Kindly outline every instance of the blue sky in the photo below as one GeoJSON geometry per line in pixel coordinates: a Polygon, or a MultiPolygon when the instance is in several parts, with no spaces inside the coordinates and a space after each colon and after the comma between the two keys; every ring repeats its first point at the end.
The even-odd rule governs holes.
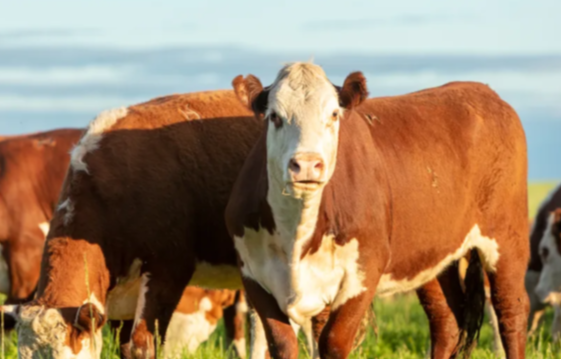
{"type": "Polygon", "coordinates": [[[0,14],[0,133],[19,133],[65,126],[85,126],[100,110],[135,103],[165,94],[229,87],[234,75],[251,72],[269,82],[282,64],[289,61],[313,59],[323,66],[334,82],[341,82],[348,72],[358,70],[365,71],[372,95],[393,95],[438,85],[455,80],[475,80],[487,83],[515,107],[521,116],[528,135],[531,179],[561,179],[561,166],[551,166],[561,153],[555,134],[561,131],[561,1],[555,0],[528,1],[510,0],[455,2],[445,0],[353,1],[284,1],[268,2],[253,0],[221,1],[160,1],[98,0],[94,2],[62,0],[39,1],[20,0],[2,3],[0,14]]]}

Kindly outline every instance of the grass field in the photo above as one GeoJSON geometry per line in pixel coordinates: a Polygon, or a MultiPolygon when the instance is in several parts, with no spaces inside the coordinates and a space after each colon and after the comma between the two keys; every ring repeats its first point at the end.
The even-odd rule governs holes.
{"type": "MultiPolygon", "coordinates": [[[[414,294],[404,294],[387,299],[376,299],[374,304],[376,315],[376,322],[378,329],[378,336],[373,330],[369,331],[361,347],[350,357],[354,359],[371,358],[394,358],[401,359],[424,358],[429,342],[428,322],[425,315],[414,294]]],[[[545,316],[544,323],[535,337],[529,338],[527,348],[527,358],[531,359],[552,358],[561,358],[561,345],[552,343],[549,331],[552,319],[552,313],[549,309],[545,316]]],[[[226,348],[223,342],[224,330],[221,324],[208,341],[203,344],[193,355],[184,355],[183,359],[205,359],[209,358],[224,359],[230,358],[231,348],[226,348]]],[[[493,332],[486,319],[480,335],[478,346],[473,353],[472,358],[478,359],[495,358],[492,349],[493,332]]],[[[529,187],[529,206],[530,218],[534,216],[540,203],[556,184],[552,183],[531,183],[529,187]]],[[[109,334],[105,327],[104,344],[102,359],[115,359],[119,358],[116,345],[109,334]]],[[[11,333],[4,343],[4,358],[9,359],[17,358],[15,333],[11,333]]],[[[307,357],[303,348],[301,358],[307,357]]]]}

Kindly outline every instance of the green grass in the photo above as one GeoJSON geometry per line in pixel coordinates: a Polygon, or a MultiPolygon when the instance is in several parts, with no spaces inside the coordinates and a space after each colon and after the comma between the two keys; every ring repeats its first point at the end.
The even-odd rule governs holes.
{"type": "MultiPolygon", "coordinates": [[[[377,337],[372,329],[369,330],[363,343],[351,356],[352,359],[375,358],[389,358],[404,359],[423,358],[429,344],[428,322],[423,310],[414,294],[405,294],[386,299],[376,299],[374,303],[378,330],[377,337]]],[[[561,358],[561,345],[552,343],[549,331],[551,325],[553,314],[550,308],[544,316],[544,321],[538,334],[528,340],[527,349],[527,359],[561,358]]],[[[224,328],[221,322],[217,329],[208,341],[202,344],[194,354],[190,355],[185,354],[182,359],[231,359],[232,348],[227,348],[224,342],[224,328]]],[[[487,318],[482,329],[478,345],[471,358],[478,359],[495,358],[492,350],[493,334],[487,318]]],[[[546,195],[555,187],[556,183],[531,183],[529,187],[529,211],[530,217],[534,216],[538,206],[546,195]]],[[[102,359],[119,359],[118,348],[106,326],[104,330],[104,345],[102,353],[102,359]]],[[[5,359],[17,359],[15,333],[9,333],[5,345],[5,359]]],[[[302,344],[301,357],[308,358],[302,344]]]]}

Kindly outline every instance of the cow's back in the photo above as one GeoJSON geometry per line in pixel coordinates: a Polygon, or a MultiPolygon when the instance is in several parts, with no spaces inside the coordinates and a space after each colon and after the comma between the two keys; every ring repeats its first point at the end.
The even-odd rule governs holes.
{"type": "Polygon", "coordinates": [[[510,223],[505,216],[527,218],[526,186],[527,170],[525,137],[521,123],[514,110],[487,86],[479,83],[460,82],[401,96],[370,99],[357,110],[370,125],[372,139],[382,158],[380,170],[386,171],[392,202],[392,252],[401,254],[392,259],[389,271],[394,278],[403,278],[424,268],[435,268],[441,258],[431,255],[431,247],[437,242],[444,253],[454,253],[475,226],[486,235],[490,235],[504,223],[510,223]],[[407,248],[418,248],[408,252],[407,248]]]}
{"type": "MultiPolygon", "coordinates": [[[[71,230],[81,231],[80,239],[87,233],[91,241],[101,241],[105,247],[109,266],[124,274],[136,256],[145,258],[157,267],[184,264],[197,257],[199,261],[235,264],[234,250],[224,224],[223,213],[231,187],[244,160],[261,130],[261,122],[255,119],[239,102],[231,90],[169,96],[132,106],[120,113],[124,115],[104,130],[95,150],[88,152],[77,151],[73,157],[61,201],[68,199],[95,204],[95,219],[81,221],[76,217],[91,215],[93,210],[75,210],[76,221],[85,225],[71,230]],[[82,160],[86,169],[76,171],[71,168],[80,168],[82,160]],[[134,250],[122,250],[133,246],[134,250]]],[[[61,227],[60,234],[64,235],[69,229],[61,227]]]]}

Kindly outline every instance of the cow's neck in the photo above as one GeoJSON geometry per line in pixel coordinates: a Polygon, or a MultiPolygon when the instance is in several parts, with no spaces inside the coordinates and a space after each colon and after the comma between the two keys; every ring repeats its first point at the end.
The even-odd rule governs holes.
{"type": "Polygon", "coordinates": [[[276,227],[282,241],[283,247],[296,258],[299,257],[299,253],[294,253],[294,249],[301,247],[303,243],[309,240],[313,235],[316,225],[321,202],[322,190],[310,197],[303,199],[295,198],[287,194],[284,185],[269,177],[269,185],[267,199],[271,207],[276,227]]]}

